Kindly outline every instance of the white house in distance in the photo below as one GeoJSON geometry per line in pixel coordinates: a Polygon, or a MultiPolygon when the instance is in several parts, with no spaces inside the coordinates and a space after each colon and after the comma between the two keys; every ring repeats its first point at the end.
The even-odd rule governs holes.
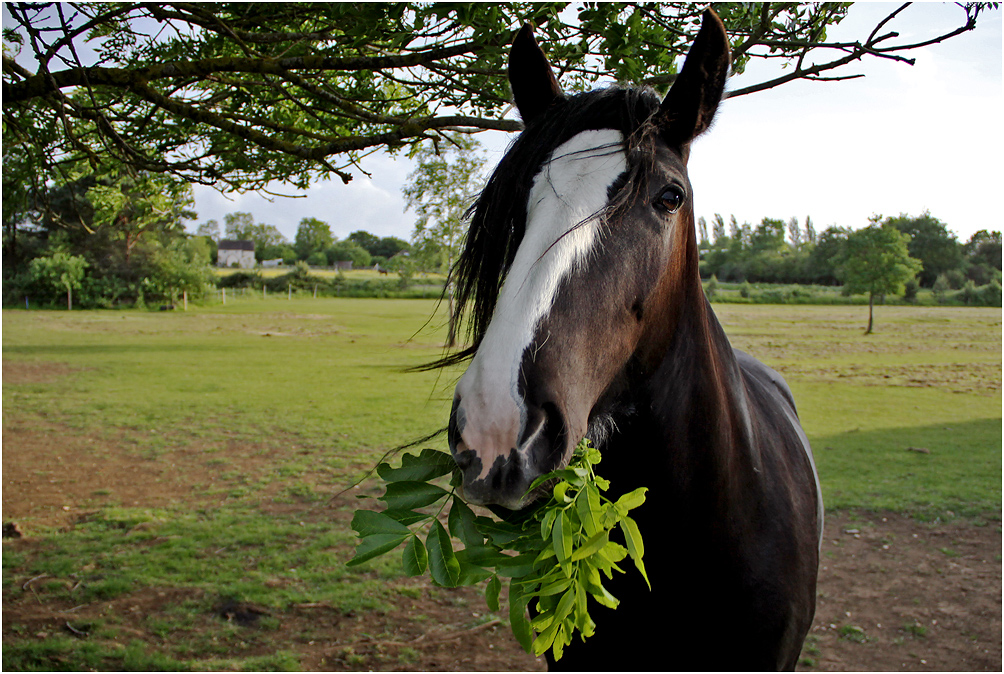
{"type": "Polygon", "coordinates": [[[255,256],[254,254],[255,246],[253,241],[231,240],[221,240],[218,245],[217,263],[219,267],[231,267],[236,266],[244,269],[253,268],[255,265],[255,256]]]}

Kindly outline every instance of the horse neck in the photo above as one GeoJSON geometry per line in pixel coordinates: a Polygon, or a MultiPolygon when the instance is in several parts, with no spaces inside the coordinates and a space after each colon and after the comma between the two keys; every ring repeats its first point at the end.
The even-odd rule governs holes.
{"type": "Polygon", "coordinates": [[[744,478],[759,468],[753,438],[753,428],[743,378],[733,350],[704,293],[699,274],[699,254],[693,236],[686,243],[678,281],[681,295],[674,301],[677,311],[673,319],[673,330],[665,356],[647,383],[651,412],[656,420],[661,448],[665,447],[667,460],[676,473],[694,484],[704,484],[718,499],[724,494],[741,495],[744,478]]]}

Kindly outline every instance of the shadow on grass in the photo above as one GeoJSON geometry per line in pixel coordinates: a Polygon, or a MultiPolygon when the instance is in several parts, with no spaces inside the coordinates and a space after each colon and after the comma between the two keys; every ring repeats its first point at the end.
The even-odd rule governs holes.
{"type": "Polygon", "coordinates": [[[992,418],[958,423],[864,431],[852,431],[829,436],[811,438],[826,507],[832,509],[849,508],[886,509],[913,514],[923,519],[958,516],[977,516],[990,512],[999,515],[1001,508],[1002,419],[992,418]]]}

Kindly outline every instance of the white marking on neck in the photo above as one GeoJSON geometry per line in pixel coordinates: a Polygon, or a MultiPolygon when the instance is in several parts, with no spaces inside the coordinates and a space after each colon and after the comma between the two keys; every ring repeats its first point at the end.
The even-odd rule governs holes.
{"type": "Polygon", "coordinates": [[[549,313],[562,280],[584,263],[599,234],[598,216],[608,204],[608,189],[628,168],[620,131],[607,129],[581,132],[555,149],[534,179],[529,197],[525,234],[500,292],[492,320],[475,357],[457,387],[467,422],[463,435],[465,444],[480,454],[483,478],[498,456],[506,456],[516,445],[526,421],[525,405],[518,392],[519,369],[524,351],[531,344],[539,323],[549,313]]]}

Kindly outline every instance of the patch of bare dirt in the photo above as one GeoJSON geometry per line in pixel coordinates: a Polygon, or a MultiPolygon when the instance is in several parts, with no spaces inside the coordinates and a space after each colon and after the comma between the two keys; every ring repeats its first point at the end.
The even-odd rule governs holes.
{"type": "Polygon", "coordinates": [[[47,362],[10,362],[5,360],[2,364],[2,376],[4,381],[9,384],[25,384],[50,383],[81,369],[61,363],[47,362]]]}
{"type": "Polygon", "coordinates": [[[1002,671],[1002,604],[1001,529],[999,519],[980,526],[961,521],[927,524],[896,514],[857,515],[841,513],[827,518],[820,572],[815,623],[804,649],[799,671],[1002,671]]]}
{"type": "Polygon", "coordinates": [[[274,450],[262,451],[261,445],[235,441],[209,447],[199,442],[187,442],[162,450],[146,458],[134,439],[126,439],[119,433],[98,434],[82,432],[56,424],[14,422],[4,427],[2,460],[4,521],[16,521],[29,530],[44,526],[67,527],[88,512],[110,504],[132,507],[157,508],[179,503],[200,504],[224,501],[226,488],[273,469],[276,461],[274,450]]]}

